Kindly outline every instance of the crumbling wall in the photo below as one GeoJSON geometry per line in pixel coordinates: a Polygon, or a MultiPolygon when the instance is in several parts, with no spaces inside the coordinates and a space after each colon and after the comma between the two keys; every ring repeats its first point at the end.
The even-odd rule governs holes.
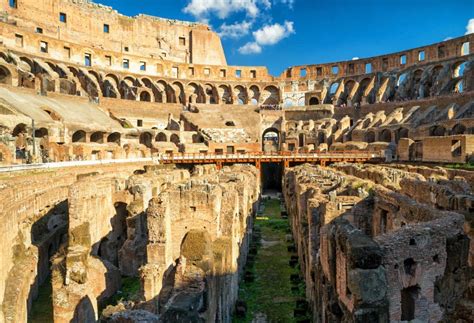
{"type": "Polygon", "coordinates": [[[69,218],[68,241],[64,254],[55,259],[53,270],[53,305],[55,321],[60,322],[80,322],[84,318],[97,320],[98,316],[98,303],[102,301],[107,297],[114,294],[120,286],[120,273],[117,267],[108,261],[100,258],[99,250],[100,242],[112,229],[111,221],[116,214],[113,199],[115,187],[114,179],[93,175],[84,177],[70,187],[69,194],[69,218]]]}
{"type": "MultiPolygon", "coordinates": [[[[417,194],[416,184],[432,185],[421,176],[403,171],[374,166],[356,166],[342,164],[334,167],[347,173],[329,169],[304,165],[287,170],[285,174],[284,194],[301,267],[307,286],[307,296],[311,302],[314,322],[353,321],[383,322],[419,319],[425,321],[439,321],[455,315],[464,318],[471,303],[465,297],[471,276],[469,265],[469,239],[464,230],[464,216],[458,213],[442,211],[440,206],[429,202],[425,197],[434,191],[426,188],[417,194]],[[407,182],[414,186],[407,189],[407,182]]],[[[469,190],[466,185],[451,183],[452,191],[440,184],[440,196],[447,192],[469,190]]],[[[448,209],[453,205],[445,204],[448,209]]]]}
{"type": "Polygon", "coordinates": [[[235,165],[219,171],[214,167],[196,167],[192,177],[179,183],[171,185],[151,200],[146,215],[148,234],[146,264],[140,268],[140,273],[144,303],[138,306],[161,316],[165,320],[176,321],[199,318],[207,322],[220,321],[229,321],[233,306],[237,298],[239,273],[245,262],[248,245],[248,234],[251,229],[251,216],[259,196],[259,188],[258,173],[255,167],[235,165]]]}

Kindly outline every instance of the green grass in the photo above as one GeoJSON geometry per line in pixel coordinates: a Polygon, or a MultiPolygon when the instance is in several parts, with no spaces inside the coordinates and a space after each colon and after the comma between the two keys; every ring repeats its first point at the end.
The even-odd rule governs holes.
{"type": "Polygon", "coordinates": [[[113,306],[117,305],[121,301],[137,301],[139,296],[140,286],[140,279],[137,277],[122,277],[122,287],[119,292],[118,292],[106,301],[100,308],[100,312],[109,305],[113,305],[113,306]]]}
{"type": "Polygon", "coordinates": [[[449,164],[445,165],[446,168],[453,169],[461,169],[470,170],[474,170],[474,163],[466,163],[462,164],[458,163],[456,164],[449,164]]]}
{"type": "Polygon", "coordinates": [[[35,323],[49,323],[53,322],[52,290],[51,278],[49,277],[39,288],[38,298],[33,302],[31,311],[28,317],[28,322],[35,323]]]}
{"type": "Polygon", "coordinates": [[[291,254],[287,250],[286,236],[290,231],[288,220],[280,218],[280,201],[275,199],[265,201],[265,211],[259,216],[255,222],[255,231],[260,231],[263,243],[258,246],[258,251],[254,261],[251,267],[247,266],[244,270],[253,272],[255,277],[254,282],[246,282],[242,281],[239,290],[239,299],[245,301],[247,306],[247,314],[245,318],[240,318],[234,317],[233,322],[237,323],[242,322],[251,322],[257,313],[261,313],[266,316],[268,322],[296,322],[293,313],[295,306],[296,299],[300,297],[304,297],[304,283],[299,283],[298,287],[298,291],[292,291],[292,285],[290,279],[291,274],[299,274],[298,267],[294,268],[290,267],[289,262],[291,254]]]}

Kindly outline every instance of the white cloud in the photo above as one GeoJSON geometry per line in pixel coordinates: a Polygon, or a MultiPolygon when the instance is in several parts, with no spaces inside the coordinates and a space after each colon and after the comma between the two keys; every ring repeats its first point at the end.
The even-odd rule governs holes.
{"type": "Polygon", "coordinates": [[[294,8],[293,7],[295,0],[281,0],[279,1],[283,4],[284,4],[288,5],[290,8],[294,8]]]}
{"type": "Polygon", "coordinates": [[[445,37],[447,38],[443,39],[443,41],[447,41],[453,39],[453,37],[445,37]]]}
{"type": "Polygon", "coordinates": [[[352,60],[359,60],[361,58],[357,57],[353,57],[352,60]]]}
{"type": "Polygon", "coordinates": [[[238,52],[245,55],[252,54],[256,54],[261,53],[262,49],[260,45],[255,42],[248,42],[243,46],[239,48],[238,52]]]}
{"type": "Polygon", "coordinates": [[[295,32],[294,23],[289,21],[285,21],[283,25],[278,23],[271,25],[266,25],[259,29],[253,32],[254,40],[253,42],[248,42],[243,46],[238,49],[241,54],[257,54],[262,52],[262,47],[264,46],[277,44],[279,42],[283,39],[286,38],[295,32]]]}
{"type": "Polygon", "coordinates": [[[269,0],[191,0],[183,10],[186,13],[193,15],[199,19],[214,14],[221,19],[225,19],[231,14],[237,12],[245,12],[250,17],[256,17],[260,14],[259,4],[263,4],[264,7],[268,8],[269,0]]]}
{"type": "Polygon", "coordinates": [[[218,33],[220,37],[225,38],[230,38],[237,39],[247,35],[252,27],[253,23],[249,21],[243,21],[239,23],[237,22],[233,24],[228,25],[224,23],[220,26],[219,31],[218,33]]]}
{"type": "Polygon", "coordinates": [[[260,45],[273,45],[292,34],[295,33],[294,26],[293,22],[285,21],[284,25],[276,23],[277,24],[263,26],[262,28],[254,32],[253,33],[256,42],[260,45]]]}
{"type": "Polygon", "coordinates": [[[465,35],[466,35],[474,33],[474,18],[473,18],[469,20],[467,25],[466,26],[466,31],[465,35]]]}

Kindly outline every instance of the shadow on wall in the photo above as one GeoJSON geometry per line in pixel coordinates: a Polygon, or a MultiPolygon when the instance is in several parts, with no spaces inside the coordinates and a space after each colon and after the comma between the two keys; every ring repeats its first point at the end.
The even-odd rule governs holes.
{"type": "Polygon", "coordinates": [[[28,313],[33,315],[30,319],[34,320],[35,315],[45,315],[52,318],[53,309],[50,301],[44,299],[38,300],[38,304],[34,304],[38,297],[39,288],[48,288],[44,285],[52,283],[48,278],[51,274],[51,259],[58,251],[62,243],[67,240],[68,214],[68,201],[66,200],[59,203],[33,224],[31,231],[31,240],[33,245],[37,247],[38,253],[36,275],[34,279],[34,283],[30,285],[28,280],[23,281],[29,285],[23,288],[29,289],[28,303],[28,313]]]}

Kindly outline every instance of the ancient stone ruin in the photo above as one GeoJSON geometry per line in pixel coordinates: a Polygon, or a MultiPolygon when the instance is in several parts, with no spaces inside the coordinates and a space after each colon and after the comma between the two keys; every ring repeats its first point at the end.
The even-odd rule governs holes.
{"type": "Polygon", "coordinates": [[[0,5],[0,245],[0,323],[35,322],[325,322],[474,322],[474,33],[397,53],[348,61],[290,67],[278,76],[271,76],[266,67],[232,66],[227,63],[219,35],[207,25],[142,15],[127,17],[110,8],[87,0],[3,0],[0,5]]]}

